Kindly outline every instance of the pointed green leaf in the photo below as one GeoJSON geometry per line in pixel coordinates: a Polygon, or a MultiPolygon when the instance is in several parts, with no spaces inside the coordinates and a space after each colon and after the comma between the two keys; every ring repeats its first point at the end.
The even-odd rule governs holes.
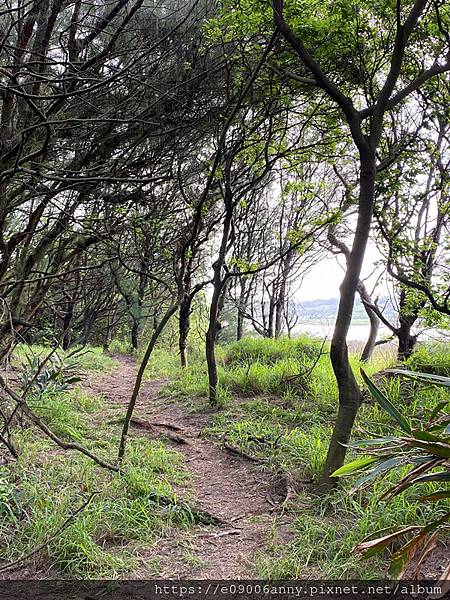
{"type": "Polygon", "coordinates": [[[446,387],[450,387],[450,377],[436,375],[428,373],[419,372],[400,369],[387,369],[385,372],[407,377],[409,378],[418,380],[427,383],[431,383],[440,386],[446,387]]]}
{"type": "Polygon", "coordinates": [[[366,374],[362,368],[361,370],[361,374],[371,394],[385,411],[396,421],[402,430],[411,435],[411,427],[408,421],[383,394],[379,389],[370,379],[366,374]]]}
{"type": "Polygon", "coordinates": [[[371,456],[357,459],[341,467],[335,471],[330,475],[333,477],[339,477],[346,476],[359,470],[367,468],[369,465],[382,459],[383,457],[371,456]]]}
{"type": "Polygon", "coordinates": [[[405,457],[401,456],[392,457],[380,463],[366,475],[356,481],[350,493],[354,493],[358,488],[371,481],[379,474],[401,465],[405,463],[405,457]]]}
{"type": "Polygon", "coordinates": [[[429,420],[430,422],[434,421],[434,420],[438,413],[442,411],[449,402],[450,401],[443,401],[435,406],[430,415],[429,420]]]}
{"type": "Polygon", "coordinates": [[[348,446],[357,448],[358,447],[375,446],[384,444],[392,442],[396,442],[399,441],[399,438],[394,436],[388,436],[384,437],[377,438],[364,440],[356,440],[351,442],[348,446]]]}

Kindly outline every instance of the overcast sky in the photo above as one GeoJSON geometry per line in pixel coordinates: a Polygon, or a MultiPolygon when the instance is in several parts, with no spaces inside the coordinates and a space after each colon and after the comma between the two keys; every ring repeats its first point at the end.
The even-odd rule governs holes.
{"type": "MultiPolygon", "coordinates": [[[[313,266],[311,270],[304,279],[301,287],[295,296],[299,301],[319,299],[338,298],[339,294],[339,285],[341,284],[344,274],[343,266],[344,262],[342,258],[338,258],[331,256],[322,260],[313,266]]],[[[379,269],[374,275],[374,263],[381,258],[381,256],[374,244],[370,244],[367,249],[362,272],[363,278],[370,276],[366,284],[370,293],[379,273],[379,269]]],[[[378,289],[378,295],[383,296],[384,285],[382,283],[378,289]]]]}

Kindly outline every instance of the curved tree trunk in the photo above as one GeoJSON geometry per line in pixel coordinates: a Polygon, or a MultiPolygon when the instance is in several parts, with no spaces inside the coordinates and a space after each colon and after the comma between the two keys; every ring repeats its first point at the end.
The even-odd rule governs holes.
{"type": "Polygon", "coordinates": [[[209,388],[209,402],[211,406],[216,406],[218,402],[218,379],[217,364],[215,352],[215,348],[218,334],[221,329],[220,319],[220,314],[223,308],[225,297],[225,293],[226,281],[220,279],[220,270],[214,286],[214,290],[210,308],[209,325],[206,335],[205,346],[205,350],[207,365],[209,388]]]}
{"type": "MultiPolygon", "coordinates": [[[[359,279],[356,289],[362,302],[370,323],[370,328],[369,335],[361,355],[361,361],[365,362],[369,361],[373,353],[376,343],[380,323],[380,319],[373,308],[370,308],[374,305],[372,299],[363,282],[359,279]]],[[[329,229],[328,234],[328,241],[341,252],[345,257],[347,264],[350,256],[350,251],[347,245],[335,235],[336,226],[332,225],[329,229]]]]}
{"type": "Polygon", "coordinates": [[[375,172],[376,172],[375,155],[369,148],[364,152],[360,150],[361,161],[358,222],[351,251],[348,258],[346,273],[340,288],[340,299],[330,351],[332,366],[338,385],[339,403],[338,412],[330,444],[322,477],[322,483],[329,485],[332,481],[331,474],[344,463],[346,451],[346,445],[349,440],[356,415],[362,400],[362,396],[348,359],[348,349],[346,340],[351,321],[355,298],[365,252],[370,232],[374,198],[375,172]]]}
{"type": "Polygon", "coordinates": [[[128,432],[136,403],[140,390],[145,370],[155,346],[166,325],[179,306],[179,301],[173,304],[167,309],[157,327],[154,331],[152,335],[141,363],[139,367],[131,397],[129,401],[122,429],[118,452],[118,457],[117,461],[119,465],[122,463],[125,453],[128,436],[128,432]]]}
{"type": "Polygon", "coordinates": [[[369,335],[362,352],[360,360],[363,362],[368,362],[372,356],[376,343],[380,324],[380,320],[374,311],[368,306],[373,304],[372,300],[363,283],[359,282],[357,289],[370,322],[370,328],[369,335]]]}

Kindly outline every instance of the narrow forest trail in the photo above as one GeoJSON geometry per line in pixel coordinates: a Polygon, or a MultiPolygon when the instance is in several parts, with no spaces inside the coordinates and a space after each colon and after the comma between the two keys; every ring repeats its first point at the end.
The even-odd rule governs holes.
{"type": "MultiPolygon", "coordinates": [[[[157,560],[158,570],[150,573],[144,565],[133,577],[145,579],[149,577],[215,579],[250,578],[259,576],[255,562],[258,550],[263,551],[268,543],[283,543],[291,537],[289,515],[282,514],[282,503],[286,495],[279,481],[245,459],[230,453],[215,442],[200,436],[201,432],[215,413],[190,413],[186,407],[168,402],[157,397],[166,380],[144,381],[136,407],[135,419],[153,426],[133,425],[131,435],[143,435],[155,438],[167,434],[175,439],[171,442],[184,457],[185,469],[192,475],[187,490],[178,490],[180,497],[188,492],[196,508],[206,511],[221,522],[215,526],[198,525],[185,530],[176,528],[152,550],[143,552],[143,565],[157,560]],[[182,443],[175,440],[181,437],[182,443]]],[[[105,410],[113,410],[126,405],[132,392],[136,371],[136,364],[130,357],[118,357],[119,365],[113,372],[92,376],[84,386],[95,394],[102,394],[105,399],[105,410]]]]}

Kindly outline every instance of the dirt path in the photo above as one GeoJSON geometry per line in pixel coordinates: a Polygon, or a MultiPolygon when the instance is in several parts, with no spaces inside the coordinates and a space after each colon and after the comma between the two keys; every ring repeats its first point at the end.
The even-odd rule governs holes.
{"type": "MultiPolygon", "coordinates": [[[[209,513],[221,521],[219,526],[197,526],[193,529],[175,532],[176,537],[168,537],[159,542],[153,555],[144,556],[143,564],[156,558],[159,564],[158,572],[151,575],[167,578],[192,578],[209,579],[252,578],[258,575],[255,563],[257,551],[264,549],[268,542],[285,541],[290,537],[288,516],[280,516],[281,503],[285,496],[282,485],[268,474],[261,471],[247,460],[232,454],[213,442],[200,436],[202,430],[214,414],[191,414],[185,407],[168,403],[158,398],[158,394],[164,384],[164,380],[145,381],[134,413],[136,418],[149,423],[159,423],[150,430],[134,425],[131,434],[155,437],[167,433],[173,437],[180,436],[185,443],[174,443],[179,451],[184,455],[186,468],[192,475],[190,492],[197,507],[209,513]],[[163,422],[172,426],[164,428],[163,422]]],[[[120,356],[118,368],[109,374],[95,375],[86,384],[94,394],[103,394],[108,407],[116,409],[128,402],[135,378],[135,365],[132,359],[120,356]]],[[[149,577],[149,572],[144,567],[133,575],[137,578],[149,577]]]]}

